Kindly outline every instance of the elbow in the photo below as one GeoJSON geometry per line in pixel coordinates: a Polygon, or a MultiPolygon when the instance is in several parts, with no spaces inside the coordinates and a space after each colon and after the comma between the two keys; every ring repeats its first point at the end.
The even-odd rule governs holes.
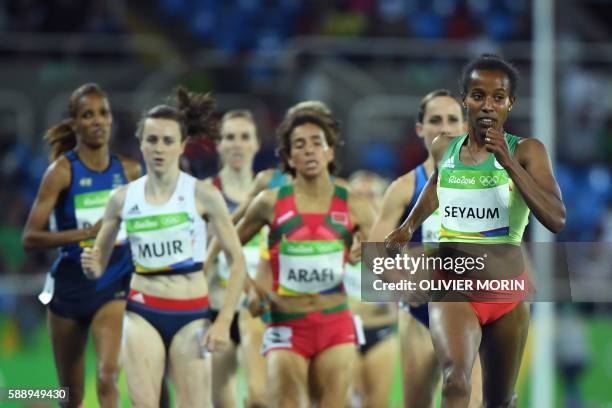
{"type": "Polygon", "coordinates": [[[564,214],[563,216],[558,219],[555,223],[552,230],[555,234],[559,233],[565,226],[566,222],[566,218],[564,214]]]}
{"type": "Polygon", "coordinates": [[[33,250],[37,248],[36,247],[34,241],[32,237],[28,232],[24,232],[21,239],[22,245],[25,251],[28,252],[33,250]]]}
{"type": "Polygon", "coordinates": [[[547,226],[550,231],[556,234],[557,234],[565,227],[566,221],[566,213],[565,208],[566,207],[562,206],[560,213],[555,217],[552,219],[548,226],[547,226]]]}
{"type": "Polygon", "coordinates": [[[561,219],[563,220],[556,220],[546,227],[552,232],[552,233],[557,234],[564,228],[565,224],[565,219],[561,219]]]}

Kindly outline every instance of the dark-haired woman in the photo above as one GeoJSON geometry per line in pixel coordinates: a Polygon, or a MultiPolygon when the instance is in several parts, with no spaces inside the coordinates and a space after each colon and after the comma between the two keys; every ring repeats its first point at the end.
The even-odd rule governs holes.
{"type": "Polygon", "coordinates": [[[222,350],[229,342],[229,329],[235,307],[240,295],[245,271],[244,259],[238,239],[222,197],[217,189],[179,170],[179,159],[188,137],[213,137],[216,130],[212,116],[215,101],[207,95],[191,94],[180,88],[177,95],[177,106],[159,105],[147,112],[141,120],[137,133],[148,174],[115,191],[110,197],[99,234],[92,249],[85,250],[82,255],[82,266],[88,277],[96,278],[102,275],[121,222],[125,222],[135,269],[128,298],[125,348],[125,368],[130,398],[134,406],[155,406],[159,404],[162,377],[167,364],[175,388],[177,407],[209,406],[210,402],[210,359],[206,358],[208,353],[222,350]],[[213,230],[226,254],[231,269],[225,302],[214,324],[209,327],[208,286],[202,270],[205,253],[207,224],[213,230]]]}
{"type": "Polygon", "coordinates": [[[104,278],[94,282],[84,277],[80,263],[82,247],[91,246],[98,232],[106,203],[112,190],[140,176],[140,167],[137,162],[119,157],[109,152],[112,118],[109,102],[105,93],[97,84],[89,83],[77,88],[70,96],[68,107],[70,117],[47,131],[45,138],[51,148],[51,163],[46,172],[23,232],[23,244],[26,249],[60,248],[60,256],[52,267],[48,290],[51,296],[48,305],[48,323],[60,386],[70,388],[69,400],[63,406],[78,407],[84,399],[85,352],[88,333],[91,327],[96,353],[96,381],[99,404],[104,407],[118,407],[119,396],[116,383],[119,369],[118,360],[121,340],[122,324],[132,266],[123,231],[112,244],[113,249],[104,278]]]}
{"type": "Polygon", "coordinates": [[[330,173],[335,167],[334,157],[339,135],[336,127],[330,126],[327,115],[317,111],[305,110],[289,114],[280,126],[278,132],[282,168],[293,176],[293,181],[279,188],[263,191],[248,207],[245,217],[238,227],[241,242],[247,242],[265,225],[270,225],[269,242],[273,289],[270,322],[265,334],[263,347],[265,355],[268,386],[268,402],[271,407],[309,407],[314,403],[321,407],[344,407],[347,401],[355,353],[356,334],[343,285],[343,271],[353,237],[359,231],[367,235],[373,218],[373,210],[367,201],[354,195],[330,180],[330,173]]]}
{"type": "Polygon", "coordinates": [[[565,209],[546,149],[537,139],[523,139],[504,131],[504,124],[514,104],[518,73],[512,65],[497,56],[486,54],[466,65],[462,78],[462,93],[464,106],[467,110],[468,134],[454,138],[440,136],[433,141],[431,152],[438,166],[429,180],[416,206],[402,225],[386,238],[387,246],[397,247],[409,241],[413,232],[439,205],[441,222],[440,237],[440,251],[451,258],[475,251],[476,256],[487,256],[483,273],[471,270],[464,279],[453,269],[438,271],[438,278],[445,280],[466,279],[474,284],[477,279],[502,278],[512,282],[518,290],[456,292],[452,295],[468,301],[462,302],[433,302],[429,304],[429,322],[434,348],[443,372],[443,407],[466,407],[470,397],[470,375],[478,350],[481,358],[484,405],[494,407],[516,406],[514,387],[519,370],[528,329],[529,310],[522,300],[526,294],[525,262],[522,256],[520,244],[530,211],[549,231],[559,232],[565,224],[565,209]]]}

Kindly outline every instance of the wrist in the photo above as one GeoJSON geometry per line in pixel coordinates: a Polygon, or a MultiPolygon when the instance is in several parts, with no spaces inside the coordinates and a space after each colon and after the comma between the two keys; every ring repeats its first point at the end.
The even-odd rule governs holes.
{"type": "Polygon", "coordinates": [[[510,157],[508,163],[502,166],[504,167],[504,168],[507,172],[510,177],[511,177],[517,173],[517,170],[520,165],[513,157],[510,157]]]}
{"type": "Polygon", "coordinates": [[[82,241],[85,241],[91,239],[91,228],[89,227],[83,227],[85,228],[81,229],[81,238],[78,240],[82,241]]]}
{"type": "Polygon", "coordinates": [[[410,220],[407,220],[404,226],[402,226],[402,228],[403,232],[411,236],[414,230],[414,229],[410,220]]]}
{"type": "Polygon", "coordinates": [[[215,323],[217,323],[225,325],[229,327],[230,326],[233,319],[233,313],[229,314],[221,310],[215,320],[215,323]]]}

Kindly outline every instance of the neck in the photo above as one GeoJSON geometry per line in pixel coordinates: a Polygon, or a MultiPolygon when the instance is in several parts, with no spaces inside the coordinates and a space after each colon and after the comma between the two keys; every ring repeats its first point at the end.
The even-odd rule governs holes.
{"type": "Polygon", "coordinates": [[[100,171],[104,170],[108,167],[110,159],[108,145],[105,145],[97,149],[93,149],[85,145],[78,143],[74,150],[78,156],[81,161],[88,167],[94,170],[98,170],[100,171]]]}
{"type": "Polygon", "coordinates": [[[147,191],[156,196],[164,195],[168,193],[172,193],[175,189],[178,179],[180,172],[179,168],[177,167],[165,173],[159,173],[148,169],[148,175],[146,183],[147,191]]]}
{"type": "Polygon", "coordinates": [[[435,161],[432,155],[430,154],[429,154],[426,160],[423,164],[423,165],[428,176],[432,174],[435,168],[435,161]]]}
{"type": "Polygon", "coordinates": [[[468,142],[467,146],[472,152],[476,152],[481,150],[485,148],[484,134],[480,135],[478,131],[474,129],[470,129],[468,135],[468,142]]]}
{"type": "Polygon", "coordinates": [[[240,187],[244,187],[249,188],[253,180],[254,176],[252,166],[245,166],[241,168],[233,168],[229,166],[224,166],[219,173],[219,176],[222,180],[224,185],[230,185],[240,187]]]}
{"type": "Polygon", "coordinates": [[[330,180],[329,174],[326,170],[324,174],[311,178],[306,178],[298,173],[296,176],[294,183],[295,189],[304,194],[309,196],[314,197],[325,195],[329,193],[329,190],[333,188],[333,184],[330,180]]]}

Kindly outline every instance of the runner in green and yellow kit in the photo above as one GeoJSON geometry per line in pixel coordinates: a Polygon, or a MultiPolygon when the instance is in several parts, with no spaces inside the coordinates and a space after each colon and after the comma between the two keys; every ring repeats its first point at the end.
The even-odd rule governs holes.
{"type": "MultiPolygon", "coordinates": [[[[505,132],[503,126],[514,103],[518,72],[512,65],[497,56],[485,54],[467,65],[462,75],[462,94],[468,120],[468,134],[454,139],[440,135],[432,145],[432,154],[438,166],[429,180],[416,206],[402,225],[386,237],[387,246],[396,248],[409,241],[414,230],[439,206],[441,219],[440,250],[446,255],[455,256],[478,244],[488,245],[485,271],[515,282],[525,282],[525,269],[520,243],[530,210],[545,227],[554,232],[561,231],[565,222],[565,210],[558,185],[553,175],[548,155],[542,143],[535,139],[523,139],[505,132]],[[498,270],[503,263],[503,274],[498,270]]],[[[517,403],[514,388],[527,335],[529,315],[527,305],[521,301],[524,292],[509,291],[473,291],[463,294],[470,301],[461,303],[433,302],[429,305],[431,333],[435,351],[443,370],[443,407],[467,406],[470,395],[470,375],[477,353],[480,349],[483,378],[483,402],[486,407],[513,406],[517,403]]],[[[442,280],[456,279],[461,270],[437,271],[442,280]]],[[[467,280],[479,279],[484,275],[468,273],[467,280]]]]}

